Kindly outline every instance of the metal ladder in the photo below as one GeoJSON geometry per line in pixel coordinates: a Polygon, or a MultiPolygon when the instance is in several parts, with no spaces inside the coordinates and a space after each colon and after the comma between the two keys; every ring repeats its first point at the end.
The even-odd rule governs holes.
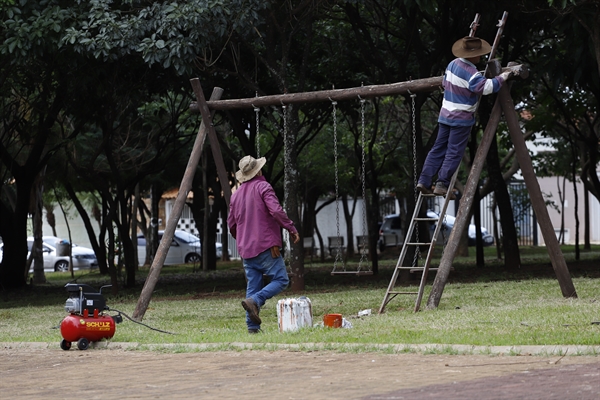
{"type": "MultiPolygon", "coordinates": [[[[424,198],[431,198],[437,196],[433,194],[423,194],[419,192],[410,224],[406,234],[400,255],[380,308],[379,314],[383,313],[387,304],[398,295],[404,294],[413,295],[417,295],[414,312],[419,311],[430,266],[435,246],[436,240],[441,230],[456,179],[458,170],[456,171],[452,178],[440,212],[437,218],[422,217],[418,217],[424,198]],[[395,291],[395,285],[401,270],[422,271],[421,281],[417,292],[413,292],[395,291]],[[416,225],[422,221],[437,223],[430,242],[410,242],[416,225]],[[422,266],[418,266],[420,257],[415,257],[416,265],[405,266],[404,262],[409,246],[428,246],[427,256],[422,266]]],[[[415,255],[417,250],[415,248],[415,255]]]]}

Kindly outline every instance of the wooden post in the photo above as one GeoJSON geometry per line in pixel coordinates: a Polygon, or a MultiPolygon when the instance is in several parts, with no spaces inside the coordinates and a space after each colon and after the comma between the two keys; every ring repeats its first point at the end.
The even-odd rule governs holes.
{"type": "Polygon", "coordinates": [[[212,116],[207,104],[198,78],[195,78],[190,81],[197,99],[197,103],[198,108],[201,113],[203,122],[206,121],[208,135],[211,145],[211,149],[217,168],[217,172],[226,203],[227,207],[229,207],[231,195],[231,188],[225,167],[218,139],[212,123],[212,116]]]}
{"type": "Polygon", "coordinates": [[[576,298],[577,294],[567,267],[566,262],[562,253],[551,222],[533,167],[530,156],[517,119],[513,101],[508,92],[502,88],[499,93],[499,99],[506,119],[510,134],[515,150],[517,160],[520,166],[521,172],[525,181],[534,211],[541,229],[550,259],[560,285],[562,293],[565,298],[576,298]]]}
{"type": "MultiPolygon", "coordinates": [[[[501,117],[501,106],[498,99],[497,99],[492,110],[490,117],[483,134],[482,140],[477,150],[475,158],[463,193],[461,198],[460,205],[448,242],[442,256],[427,303],[426,309],[433,309],[438,306],[452,266],[453,261],[457,253],[461,234],[465,229],[469,222],[470,212],[477,188],[480,176],[484,166],[486,157],[501,117]]],[[[502,89],[508,90],[505,86],[502,89]]]]}
{"type": "MultiPolygon", "coordinates": [[[[211,119],[207,119],[203,117],[202,122],[200,127],[183,177],[180,186],[174,205],[168,220],[156,254],[153,261],[148,275],[134,311],[132,318],[138,321],[142,320],[150,302],[151,298],[171,243],[188,194],[191,189],[192,183],[198,163],[200,159],[207,132],[207,127],[210,123],[211,119]]],[[[220,99],[224,89],[215,87],[211,96],[213,100],[220,99]]]]}

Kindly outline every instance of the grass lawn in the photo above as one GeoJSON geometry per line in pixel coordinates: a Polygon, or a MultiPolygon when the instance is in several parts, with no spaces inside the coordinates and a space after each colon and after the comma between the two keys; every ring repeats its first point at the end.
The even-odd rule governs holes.
{"type": "MultiPolygon", "coordinates": [[[[415,295],[398,296],[389,303],[384,314],[377,315],[398,254],[381,258],[379,265],[379,274],[375,276],[330,276],[331,264],[314,263],[306,268],[306,289],[304,293],[292,293],[288,290],[268,302],[261,311],[263,334],[250,335],[246,332],[245,315],[240,302],[244,298],[245,282],[240,262],[219,263],[217,271],[192,272],[192,266],[165,267],[143,321],[150,327],[174,333],[166,334],[128,320],[118,325],[113,341],[138,343],[142,345],[204,343],[220,344],[225,348],[235,342],[266,344],[314,344],[342,346],[347,343],[367,350],[371,345],[392,344],[457,344],[489,346],[560,345],[600,345],[600,246],[593,247],[591,252],[581,252],[581,260],[575,262],[573,246],[564,246],[563,250],[579,298],[564,299],[544,248],[522,248],[523,268],[507,271],[501,261],[494,260],[494,248],[486,248],[486,266],[477,268],[472,258],[457,258],[437,310],[424,310],[433,277],[433,272],[422,303],[422,311],[413,313],[415,295]],[[310,297],[314,322],[319,323],[325,313],[341,313],[353,326],[348,329],[333,329],[316,326],[295,332],[279,333],[276,311],[277,299],[301,296],[310,297]],[[357,317],[359,310],[372,310],[372,315],[357,317]]],[[[64,306],[67,294],[63,287],[70,279],[70,273],[48,273],[48,283],[11,292],[0,291],[0,342],[45,342],[58,344],[62,338],[58,326],[65,315],[64,306]]],[[[118,295],[105,293],[107,305],[128,315],[132,315],[148,269],[141,268],[138,274],[139,283],[136,288],[121,289],[118,295]]],[[[87,271],[77,273],[77,281],[99,287],[109,283],[108,277],[87,271]]],[[[418,280],[405,283],[407,291],[417,291],[418,280]]]]}

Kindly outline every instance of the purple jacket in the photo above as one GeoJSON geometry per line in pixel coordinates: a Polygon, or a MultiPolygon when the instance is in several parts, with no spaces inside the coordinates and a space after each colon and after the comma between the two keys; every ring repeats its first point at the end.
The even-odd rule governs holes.
{"type": "Polygon", "coordinates": [[[236,238],[238,250],[242,258],[247,259],[255,257],[266,250],[274,246],[282,247],[281,228],[285,228],[291,233],[297,233],[293,223],[282,208],[272,187],[263,176],[257,176],[243,184],[232,194],[229,214],[227,222],[232,235],[236,238]]]}

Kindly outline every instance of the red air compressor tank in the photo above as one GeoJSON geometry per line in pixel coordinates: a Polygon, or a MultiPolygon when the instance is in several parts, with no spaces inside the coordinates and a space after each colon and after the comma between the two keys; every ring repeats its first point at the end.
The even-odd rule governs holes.
{"type": "Polygon", "coordinates": [[[116,326],[115,320],[111,316],[105,315],[99,315],[92,317],[87,317],[74,314],[70,314],[63,319],[60,326],[61,333],[64,340],[61,345],[68,343],[70,348],[70,342],[78,342],[78,347],[83,350],[89,345],[89,342],[95,342],[104,339],[109,339],[113,337],[115,332],[116,326]]]}

